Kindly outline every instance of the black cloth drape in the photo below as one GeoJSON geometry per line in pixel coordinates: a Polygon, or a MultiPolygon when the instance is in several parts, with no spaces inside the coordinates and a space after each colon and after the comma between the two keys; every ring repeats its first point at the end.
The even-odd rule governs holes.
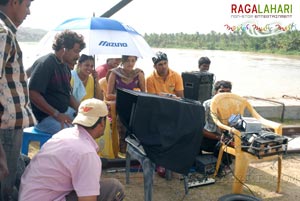
{"type": "MultiPolygon", "coordinates": [[[[187,174],[195,161],[195,158],[199,152],[202,139],[202,130],[204,126],[204,109],[200,102],[192,100],[167,98],[155,95],[151,95],[139,92],[130,92],[130,96],[134,96],[137,98],[127,98],[127,100],[132,100],[135,106],[133,108],[130,118],[130,123],[127,122],[128,126],[128,131],[134,134],[140,141],[143,146],[148,157],[156,164],[176,172],[183,174],[187,174]]],[[[119,92],[117,95],[117,110],[122,113],[122,108],[118,107],[118,102],[122,102],[124,107],[124,102],[120,99],[124,98],[119,92]]],[[[127,103],[127,107],[132,108],[131,104],[127,103]]]]}

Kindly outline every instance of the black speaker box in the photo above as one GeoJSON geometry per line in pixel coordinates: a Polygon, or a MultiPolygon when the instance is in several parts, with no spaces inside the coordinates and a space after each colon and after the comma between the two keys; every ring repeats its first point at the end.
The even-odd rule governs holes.
{"type": "Polygon", "coordinates": [[[185,174],[193,164],[195,158],[199,151],[202,138],[202,130],[204,126],[204,109],[200,102],[195,100],[171,98],[146,93],[123,89],[117,89],[117,95],[116,106],[117,112],[121,121],[126,127],[128,131],[128,134],[134,134],[140,141],[148,157],[157,164],[179,173],[185,174]]]}
{"type": "Polygon", "coordinates": [[[214,79],[214,74],[206,72],[193,71],[191,72],[182,72],[182,75],[184,87],[184,97],[189,99],[198,100],[202,103],[206,100],[210,99],[212,96],[213,85],[214,79]]]}

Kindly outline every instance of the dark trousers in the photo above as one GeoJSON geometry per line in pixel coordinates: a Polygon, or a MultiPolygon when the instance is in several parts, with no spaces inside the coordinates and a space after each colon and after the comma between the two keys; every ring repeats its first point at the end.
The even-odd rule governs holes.
{"type": "Polygon", "coordinates": [[[203,138],[200,149],[207,152],[214,152],[217,144],[218,144],[219,140],[215,140],[204,137],[203,138]]]}
{"type": "MultiPolygon", "coordinates": [[[[122,184],[116,179],[112,178],[101,178],[100,185],[100,194],[101,195],[97,196],[97,201],[119,201],[123,200],[125,196],[124,192],[124,188],[122,184]]],[[[68,195],[66,197],[66,201],[78,201],[78,197],[75,191],[73,191],[68,195]]]]}
{"type": "Polygon", "coordinates": [[[9,175],[2,180],[0,184],[0,201],[9,201],[14,200],[13,195],[15,182],[16,180],[17,168],[18,160],[20,155],[20,151],[22,142],[22,137],[23,129],[14,130],[8,129],[7,130],[1,129],[0,132],[0,143],[2,143],[6,156],[8,169],[9,171],[9,175]]]}

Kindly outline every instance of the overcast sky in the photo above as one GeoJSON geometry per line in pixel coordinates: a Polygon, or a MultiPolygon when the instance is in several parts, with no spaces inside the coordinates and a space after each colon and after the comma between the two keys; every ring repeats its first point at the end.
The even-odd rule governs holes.
{"type": "MultiPolygon", "coordinates": [[[[118,20],[133,27],[142,34],[147,33],[176,33],[180,32],[187,33],[208,33],[212,30],[218,32],[225,33],[229,32],[224,25],[235,26],[247,21],[244,19],[240,19],[232,18],[231,8],[231,4],[244,4],[250,2],[245,0],[210,0],[206,1],[202,0],[134,0],[110,18],[118,20]]],[[[75,17],[91,17],[92,15],[99,16],[104,13],[121,0],[36,0],[31,3],[31,13],[21,26],[51,30],[67,19],[75,17]]],[[[258,23],[262,26],[269,22],[276,23],[280,21],[284,24],[289,24],[291,23],[300,24],[300,5],[298,0],[271,0],[252,0],[250,4],[256,4],[271,3],[279,5],[280,3],[292,5],[292,18],[284,19],[251,19],[252,23],[258,23]]]]}

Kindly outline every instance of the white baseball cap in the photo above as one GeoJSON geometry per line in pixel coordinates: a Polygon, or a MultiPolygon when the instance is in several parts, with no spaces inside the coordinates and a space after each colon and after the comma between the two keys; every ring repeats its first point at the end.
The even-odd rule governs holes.
{"type": "Polygon", "coordinates": [[[87,99],[81,102],[80,106],[79,106],[77,115],[73,121],[73,124],[78,124],[84,126],[89,127],[93,126],[100,117],[104,117],[108,115],[108,111],[107,106],[104,102],[98,99],[92,98],[91,99],[87,99]]]}

